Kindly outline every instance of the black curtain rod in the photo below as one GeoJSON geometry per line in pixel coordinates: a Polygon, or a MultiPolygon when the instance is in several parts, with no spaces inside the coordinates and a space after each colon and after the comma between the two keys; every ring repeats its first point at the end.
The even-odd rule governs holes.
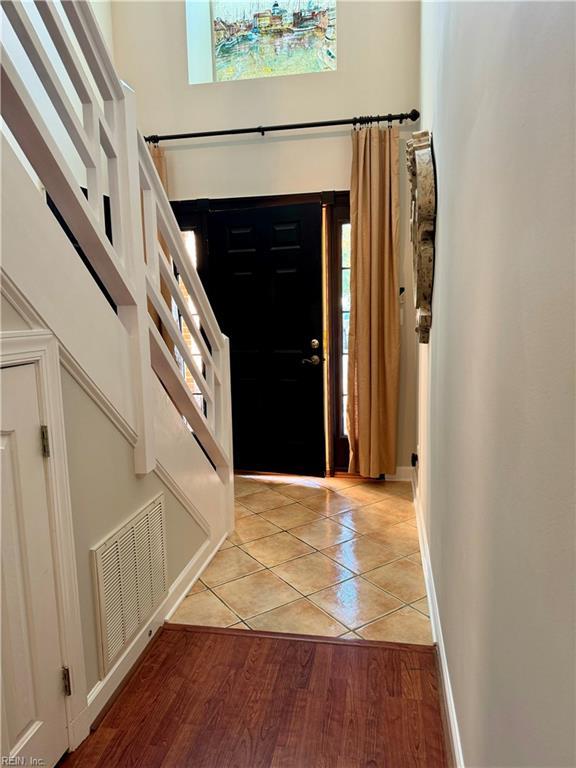
{"type": "Polygon", "coordinates": [[[255,133],[259,133],[263,136],[270,132],[349,125],[364,125],[372,123],[386,122],[390,123],[398,121],[402,124],[405,120],[416,121],[420,116],[419,110],[413,109],[407,113],[355,117],[346,119],[315,122],[300,123],[275,125],[213,131],[158,135],[153,134],[144,137],[146,142],[157,144],[161,141],[189,139],[255,133]]]}

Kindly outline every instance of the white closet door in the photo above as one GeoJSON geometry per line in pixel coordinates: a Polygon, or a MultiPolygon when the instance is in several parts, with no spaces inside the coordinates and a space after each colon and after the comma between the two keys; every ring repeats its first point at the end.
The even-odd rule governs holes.
{"type": "Polygon", "coordinates": [[[46,479],[41,439],[41,424],[35,366],[30,364],[1,369],[2,406],[0,444],[1,479],[2,671],[2,757],[26,757],[28,766],[40,758],[43,766],[53,766],[67,749],[68,742],[54,572],[46,479]]]}

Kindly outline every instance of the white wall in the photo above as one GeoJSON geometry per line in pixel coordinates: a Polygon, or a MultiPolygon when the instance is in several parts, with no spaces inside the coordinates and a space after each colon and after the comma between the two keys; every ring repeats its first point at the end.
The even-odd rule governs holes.
{"type": "Polygon", "coordinates": [[[573,766],[575,709],[574,410],[574,214],[575,102],[574,61],[575,6],[571,3],[424,3],[422,21],[422,88],[423,126],[433,130],[438,176],[438,221],[433,323],[430,348],[421,348],[424,421],[420,449],[426,523],[441,624],[466,766],[481,768],[573,766]]]}
{"type": "MultiPolygon", "coordinates": [[[[86,186],[86,169],[42,84],[4,14],[0,14],[0,27],[2,41],[20,76],[31,94],[35,104],[46,123],[49,132],[55,139],[78,183],[82,186],[86,186]]],[[[82,119],[82,107],[37,10],[32,3],[28,3],[26,7],[33,27],[43,45],[49,53],[49,57],[64,87],[65,93],[80,120],[82,119]]],[[[91,5],[110,55],[113,61],[113,45],[111,0],[91,0],[91,5]]],[[[4,135],[37,186],[42,187],[41,183],[4,121],[0,117],[0,132],[4,135]]],[[[80,53],[79,46],[72,36],[76,50],[80,53]]]]}
{"type": "Polygon", "coordinates": [[[167,562],[169,585],[173,583],[206,539],[204,531],[153,472],[142,478],[135,477],[133,466],[133,449],[130,444],[70,375],[62,369],[62,386],[71,497],[74,514],[74,527],[87,679],[90,690],[99,680],[96,614],[91,557],[91,548],[95,547],[160,493],[164,493],[165,499],[167,562]]]}
{"type": "MultiPolygon", "coordinates": [[[[145,134],[211,130],[268,124],[337,119],[356,115],[408,111],[419,104],[419,2],[367,2],[363,0],[342,0],[338,4],[338,70],[334,72],[188,86],[184,0],[169,2],[153,1],[112,3],[116,65],[121,76],[136,92],[140,128],[145,134]]],[[[178,143],[169,148],[170,198],[231,197],[309,192],[349,188],[351,154],[349,129],[282,134],[178,143]]]]}
{"type": "MultiPolygon", "coordinates": [[[[63,367],[61,373],[71,498],[74,518],[74,532],[86,673],[88,688],[92,689],[99,680],[97,622],[91,559],[91,550],[160,493],[165,493],[165,509],[168,583],[173,584],[206,539],[206,534],[155,473],[139,478],[134,475],[132,446],[63,367]]],[[[30,329],[30,325],[7,300],[0,302],[1,331],[20,331],[30,329]]]]}
{"type": "MultiPolygon", "coordinates": [[[[23,164],[21,151],[0,134],[2,221],[0,226],[2,263],[0,319],[2,330],[47,329],[56,336],[63,365],[62,382],[75,548],[86,674],[89,691],[84,691],[79,658],[71,667],[76,694],[70,713],[74,720],[70,730],[73,745],[87,734],[87,728],[138,656],[151,636],[209,561],[231,526],[233,516],[230,489],[219,477],[179,415],[152,370],[144,373],[150,376],[153,401],[147,404],[154,421],[155,472],[139,479],[134,473],[134,446],[138,439],[134,380],[143,373],[132,365],[128,332],[106,300],[46,204],[45,195],[23,164]],[[166,536],[169,594],[105,680],[99,685],[95,602],[89,552],[160,492],[164,492],[166,503],[166,536]],[[78,710],[86,693],[89,707],[84,711],[78,710]]],[[[59,138],[63,129],[14,35],[2,28],[21,76],[67,160],[77,169],[68,146],[59,138]]],[[[29,3],[33,22],[40,29],[40,19],[29,3]]],[[[81,172],[76,178],[82,184],[81,172]]]]}
{"type": "MultiPolygon", "coordinates": [[[[338,3],[338,67],[337,72],[189,86],[187,82],[187,58],[184,2],[152,2],[114,2],[112,6],[116,65],[121,76],[136,92],[140,130],[145,134],[217,129],[267,124],[335,119],[357,115],[406,111],[419,106],[419,2],[372,2],[344,0],[338,3]]],[[[297,193],[349,189],[351,158],[350,132],[348,128],[241,137],[166,144],[170,195],[172,199],[212,198],[297,193]]],[[[407,467],[416,440],[416,348],[411,300],[412,292],[406,188],[402,177],[403,203],[400,281],[406,288],[405,322],[402,331],[398,464],[407,467]]],[[[403,132],[401,155],[402,176],[404,141],[410,130],[403,132]]]]}
{"type": "Polygon", "coordinates": [[[112,6],[113,0],[91,0],[91,5],[107,47],[112,61],[114,61],[113,20],[112,17],[112,6]]]}
{"type": "MultiPolygon", "coordinates": [[[[61,359],[67,361],[61,372],[73,521],[87,678],[90,690],[98,680],[97,636],[92,577],[90,570],[90,550],[117,529],[161,491],[165,492],[167,559],[171,603],[179,599],[210,558],[225,533],[228,521],[226,498],[227,491],[155,377],[153,381],[157,471],[139,479],[135,476],[133,443],[127,436],[135,430],[130,361],[125,330],[111,309],[9,145],[4,141],[0,142],[2,214],[1,230],[2,276],[1,327],[3,331],[43,328],[52,331],[59,341],[61,359]],[[15,305],[5,299],[6,292],[15,305]]],[[[135,658],[131,657],[123,668],[126,672],[135,658]]],[[[113,686],[106,686],[106,696],[113,692],[113,686]]]]}
{"type": "Polygon", "coordinates": [[[3,300],[0,303],[0,331],[4,332],[9,331],[23,331],[30,330],[30,326],[11,304],[3,300]]]}

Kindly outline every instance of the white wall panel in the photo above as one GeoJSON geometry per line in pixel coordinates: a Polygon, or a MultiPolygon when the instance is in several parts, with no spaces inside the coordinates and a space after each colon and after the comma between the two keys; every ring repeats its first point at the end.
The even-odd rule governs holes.
{"type": "Polygon", "coordinates": [[[127,423],[134,427],[128,336],[125,329],[102,294],[47,206],[42,193],[35,186],[6,140],[2,137],[2,268],[42,318],[44,326],[53,331],[65,348],[108,399],[127,423]]]}

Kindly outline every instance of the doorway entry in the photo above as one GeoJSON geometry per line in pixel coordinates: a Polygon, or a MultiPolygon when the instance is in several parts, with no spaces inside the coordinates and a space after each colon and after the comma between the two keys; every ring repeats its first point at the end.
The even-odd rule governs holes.
{"type": "Polygon", "coordinates": [[[344,384],[346,347],[341,343],[347,328],[342,295],[348,284],[342,280],[342,227],[350,207],[347,191],[286,196],[219,200],[178,201],[172,205],[222,330],[230,339],[234,464],[237,471],[271,472],[320,476],[345,467],[344,384]]]}

